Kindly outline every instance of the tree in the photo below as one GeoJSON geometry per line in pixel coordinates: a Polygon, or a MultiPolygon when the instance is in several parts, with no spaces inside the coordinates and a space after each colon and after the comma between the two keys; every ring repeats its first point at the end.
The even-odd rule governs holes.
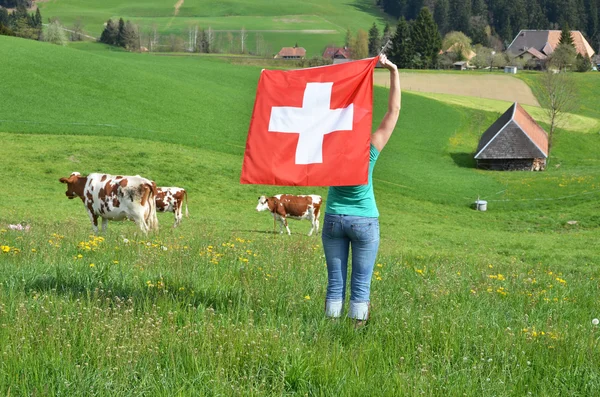
{"type": "Polygon", "coordinates": [[[353,35],[349,27],[346,31],[345,40],[345,47],[351,48],[351,46],[353,39],[353,35]]]}
{"type": "Polygon", "coordinates": [[[368,39],[367,32],[361,29],[360,28],[357,32],[354,48],[352,50],[353,55],[354,59],[363,59],[369,56],[369,52],[368,39]]]}
{"type": "Polygon", "coordinates": [[[68,40],[64,29],[58,20],[55,20],[49,24],[44,30],[43,35],[43,41],[49,42],[57,45],[66,46],[68,40]]]}
{"type": "Polygon", "coordinates": [[[246,30],[243,26],[240,32],[240,39],[241,49],[241,53],[244,53],[246,49],[245,46],[246,41],[247,39],[247,35],[248,35],[246,30]]]}
{"type": "Polygon", "coordinates": [[[386,23],[383,30],[381,42],[383,46],[384,45],[391,39],[392,34],[390,25],[386,21],[386,23]]]}
{"type": "Polygon", "coordinates": [[[0,25],[4,25],[4,26],[8,27],[9,23],[9,16],[8,12],[5,8],[1,8],[0,6],[0,25]]]}
{"type": "Polygon", "coordinates": [[[105,27],[102,33],[100,38],[100,42],[111,45],[116,45],[119,32],[118,28],[110,18],[107,22],[105,27]]]}
{"type": "Polygon", "coordinates": [[[434,13],[434,19],[437,24],[440,34],[444,34],[448,32],[449,20],[449,5],[448,0],[438,0],[436,3],[434,13]]]}
{"type": "Polygon", "coordinates": [[[492,50],[493,49],[479,45],[475,47],[476,56],[471,59],[470,63],[478,68],[485,68],[489,67],[493,62],[493,52],[496,52],[492,50]]]}
{"type": "Polygon", "coordinates": [[[574,46],[569,44],[559,44],[549,58],[547,62],[549,66],[555,68],[560,71],[566,71],[569,66],[574,65],[576,60],[577,52],[574,46]]]}
{"type": "Polygon", "coordinates": [[[379,36],[379,31],[375,22],[373,24],[368,33],[368,56],[374,56],[378,54],[380,50],[381,44],[381,40],[379,36]]]}
{"type": "Polygon", "coordinates": [[[441,47],[441,38],[436,25],[428,8],[423,7],[420,12],[411,30],[411,37],[414,47],[414,52],[420,54],[422,61],[424,67],[432,67],[437,64],[437,57],[441,47]]]}
{"type": "Polygon", "coordinates": [[[465,59],[470,53],[472,51],[471,46],[471,39],[462,32],[453,31],[446,34],[442,42],[442,50],[447,51],[451,48],[451,52],[454,52],[459,55],[459,58],[465,59]]]}
{"type": "Polygon", "coordinates": [[[125,27],[125,23],[123,19],[124,18],[120,18],[118,24],[118,31],[116,41],[115,43],[117,46],[124,47],[126,46],[126,41],[125,34],[126,36],[125,27]]]}
{"type": "Polygon", "coordinates": [[[576,102],[577,96],[576,86],[568,73],[557,73],[547,70],[540,79],[538,84],[541,93],[540,102],[546,113],[550,127],[548,138],[548,152],[550,156],[556,130],[562,123],[566,114],[573,111],[577,108],[576,102]]]}
{"type": "Polygon", "coordinates": [[[411,38],[410,26],[402,16],[399,20],[395,33],[391,39],[392,41],[392,46],[388,57],[400,68],[409,68],[412,66],[412,62],[414,55],[414,47],[411,38]]]}
{"type": "Polygon", "coordinates": [[[139,36],[138,31],[136,27],[133,23],[128,20],[125,25],[122,38],[123,47],[131,51],[135,51],[139,50],[139,36]]]}
{"type": "Polygon", "coordinates": [[[72,30],[71,35],[71,41],[82,41],[83,39],[83,26],[84,26],[82,21],[81,18],[77,18],[74,23],[71,30],[72,30]]]}
{"type": "Polygon", "coordinates": [[[459,0],[449,0],[449,24],[448,26],[454,30],[461,31],[467,34],[470,32],[470,19],[472,15],[471,12],[471,1],[459,0]]]}
{"type": "Polygon", "coordinates": [[[591,60],[587,54],[584,56],[578,52],[575,63],[577,72],[587,72],[591,70],[592,69],[592,65],[591,60]]]}
{"type": "Polygon", "coordinates": [[[37,29],[42,29],[42,22],[43,22],[40,10],[38,9],[40,8],[36,8],[36,12],[34,18],[33,16],[34,27],[39,28],[37,29]]]}
{"type": "Polygon", "coordinates": [[[559,45],[567,45],[574,46],[574,44],[570,29],[568,23],[565,23],[561,32],[561,35],[559,41],[559,45]]]}

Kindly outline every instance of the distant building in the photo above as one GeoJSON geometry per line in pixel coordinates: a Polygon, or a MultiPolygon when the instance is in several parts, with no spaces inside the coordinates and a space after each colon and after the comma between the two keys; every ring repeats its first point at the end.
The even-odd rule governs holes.
{"type": "Polygon", "coordinates": [[[345,59],[350,60],[351,58],[351,52],[349,48],[347,47],[327,47],[323,53],[322,57],[325,59],[330,59],[334,60],[334,64],[336,59],[345,59]]]}
{"type": "Polygon", "coordinates": [[[485,131],[480,140],[475,156],[478,168],[496,170],[526,170],[539,171],[545,169],[546,161],[548,154],[548,135],[520,105],[516,102],[485,131]]]}
{"type": "Polygon", "coordinates": [[[453,66],[454,70],[466,70],[468,65],[467,66],[467,61],[460,61],[453,63],[453,66]]]}
{"type": "MultiPolygon", "coordinates": [[[[533,59],[537,62],[541,62],[551,55],[558,45],[560,40],[561,30],[521,30],[508,47],[506,51],[517,57],[528,60],[533,59]]],[[[577,52],[583,56],[587,55],[590,59],[596,54],[580,31],[571,31],[571,36],[577,52]]]]}
{"type": "Polygon", "coordinates": [[[303,47],[299,47],[296,46],[292,47],[284,47],[276,54],[274,58],[287,59],[304,59],[306,55],[306,51],[303,47]]]}
{"type": "Polygon", "coordinates": [[[504,72],[507,73],[512,74],[516,74],[517,72],[517,66],[505,66],[504,68],[504,72]]]}

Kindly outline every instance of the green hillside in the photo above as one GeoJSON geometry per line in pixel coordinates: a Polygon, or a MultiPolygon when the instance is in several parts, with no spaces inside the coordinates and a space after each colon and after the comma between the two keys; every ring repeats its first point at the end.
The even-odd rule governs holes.
{"type": "Polygon", "coordinates": [[[88,0],[83,2],[74,0],[62,0],[37,3],[44,17],[58,17],[65,26],[71,26],[77,21],[82,22],[85,31],[98,38],[103,30],[103,25],[109,18],[130,20],[140,26],[140,32],[148,34],[155,27],[160,35],[166,36],[172,34],[179,35],[187,41],[189,26],[196,25],[203,29],[213,28],[217,36],[215,41],[220,48],[230,48],[229,40],[238,42],[242,27],[247,31],[247,47],[249,51],[256,51],[257,36],[265,42],[272,53],[277,53],[281,47],[298,45],[307,49],[307,56],[321,55],[324,47],[330,44],[343,45],[346,31],[350,27],[355,33],[359,28],[367,31],[375,21],[382,28],[387,17],[369,0],[354,0],[350,2],[335,0],[319,1],[321,0],[275,2],[262,0],[252,2],[237,0],[226,1],[192,0],[181,1],[147,0],[133,2],[88,0]],[[181,3],[176,13],[175,5],[181,3]]]}
{"type": "MultiPolygon", "coordinates": [[[[472,155],[482,130],[499,116],[498,111],[449,104],[403,92],[400,122],[374,169],[375,192],[381,216],[381,243],[372,288],[373,317],[366,328],[356,332],[351,321],[323,319],[326,273],[320,237],[307,238],[308,222],[290,222],[292,236],[273,234],[273,217],[255,210],[258,195],[290,192],[326,195],[327,189],[239,185],[243,153],[260,67],[235,65],[212,57],[171,57],[129,53],[97,45],[82,49],[0,36],[0,89],[0,259],[0,395],[363,395],[366,389],[373,395],[597,395],[600,391],[597,337],[598,253],[600,177],[600,134],[559,130],[549,168],[543,172],[490,172],[475,169],[472,155]],[[132,222],[111,222],[106,233],[91,235],[90,221],[80,200],[68,200],[59,179],[75,171],[147,176],[161,185],[184,186],[189,192],[189,215],[178,229],[172,229],[173,214],[159,214],[160,232],[141,236],[132,222]],[[470,206],[477,197],[488,200],[488,212],[474,211],[470,206]],[[29,232],[9,229],[17,222],[31,226],[29,232]]],[[[387,107],[387,89],[375,87],[374,123],[381,119],[387,107]]],[[[583,109],[582,114],[596,118],[593,110],[583,109]]],[[[587,84],[599,84],[586,74],[587,84]]]]}

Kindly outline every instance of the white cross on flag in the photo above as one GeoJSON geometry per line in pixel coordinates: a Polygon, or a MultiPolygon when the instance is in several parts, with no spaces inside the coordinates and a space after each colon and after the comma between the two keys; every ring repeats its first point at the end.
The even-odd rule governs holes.
{"type": "Polygon", "coordinates": [[[254,108],[249,130],[240,183],[290,186],[342,186],[366,184],[368,180],[369,148],[372,117],[373,73],[378,57],[328,66],[288,71],[277,71],[263,70],[259,80],[254,108]]]}

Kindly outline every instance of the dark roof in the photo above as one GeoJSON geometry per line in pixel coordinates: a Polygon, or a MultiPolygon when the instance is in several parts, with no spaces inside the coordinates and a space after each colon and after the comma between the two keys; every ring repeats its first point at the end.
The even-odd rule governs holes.
{"type": "Polygon", "coordinates": [[[480,140],[475,157],[477,159],[517,159],[548,158],[548,135],[519,104],[515,102],[506,112],[502,115],[485,131],[480,140]]]}
{"type": "Polygon", "coordinates": [[[526,53],[528,53],[532,55],[534,57],[540,60],[543,60],[547,58],[547,56],[543,53],[534,48],[528,48],[516,56],[520,56],[526,53]]]}
{"type": "Polygon", "coordinates": [[[323,58],[342,59],[350,59],[351,57],[351,52],[349,48],[345,47],[327,47],[324,52],[322,56],[323,58]]]}

